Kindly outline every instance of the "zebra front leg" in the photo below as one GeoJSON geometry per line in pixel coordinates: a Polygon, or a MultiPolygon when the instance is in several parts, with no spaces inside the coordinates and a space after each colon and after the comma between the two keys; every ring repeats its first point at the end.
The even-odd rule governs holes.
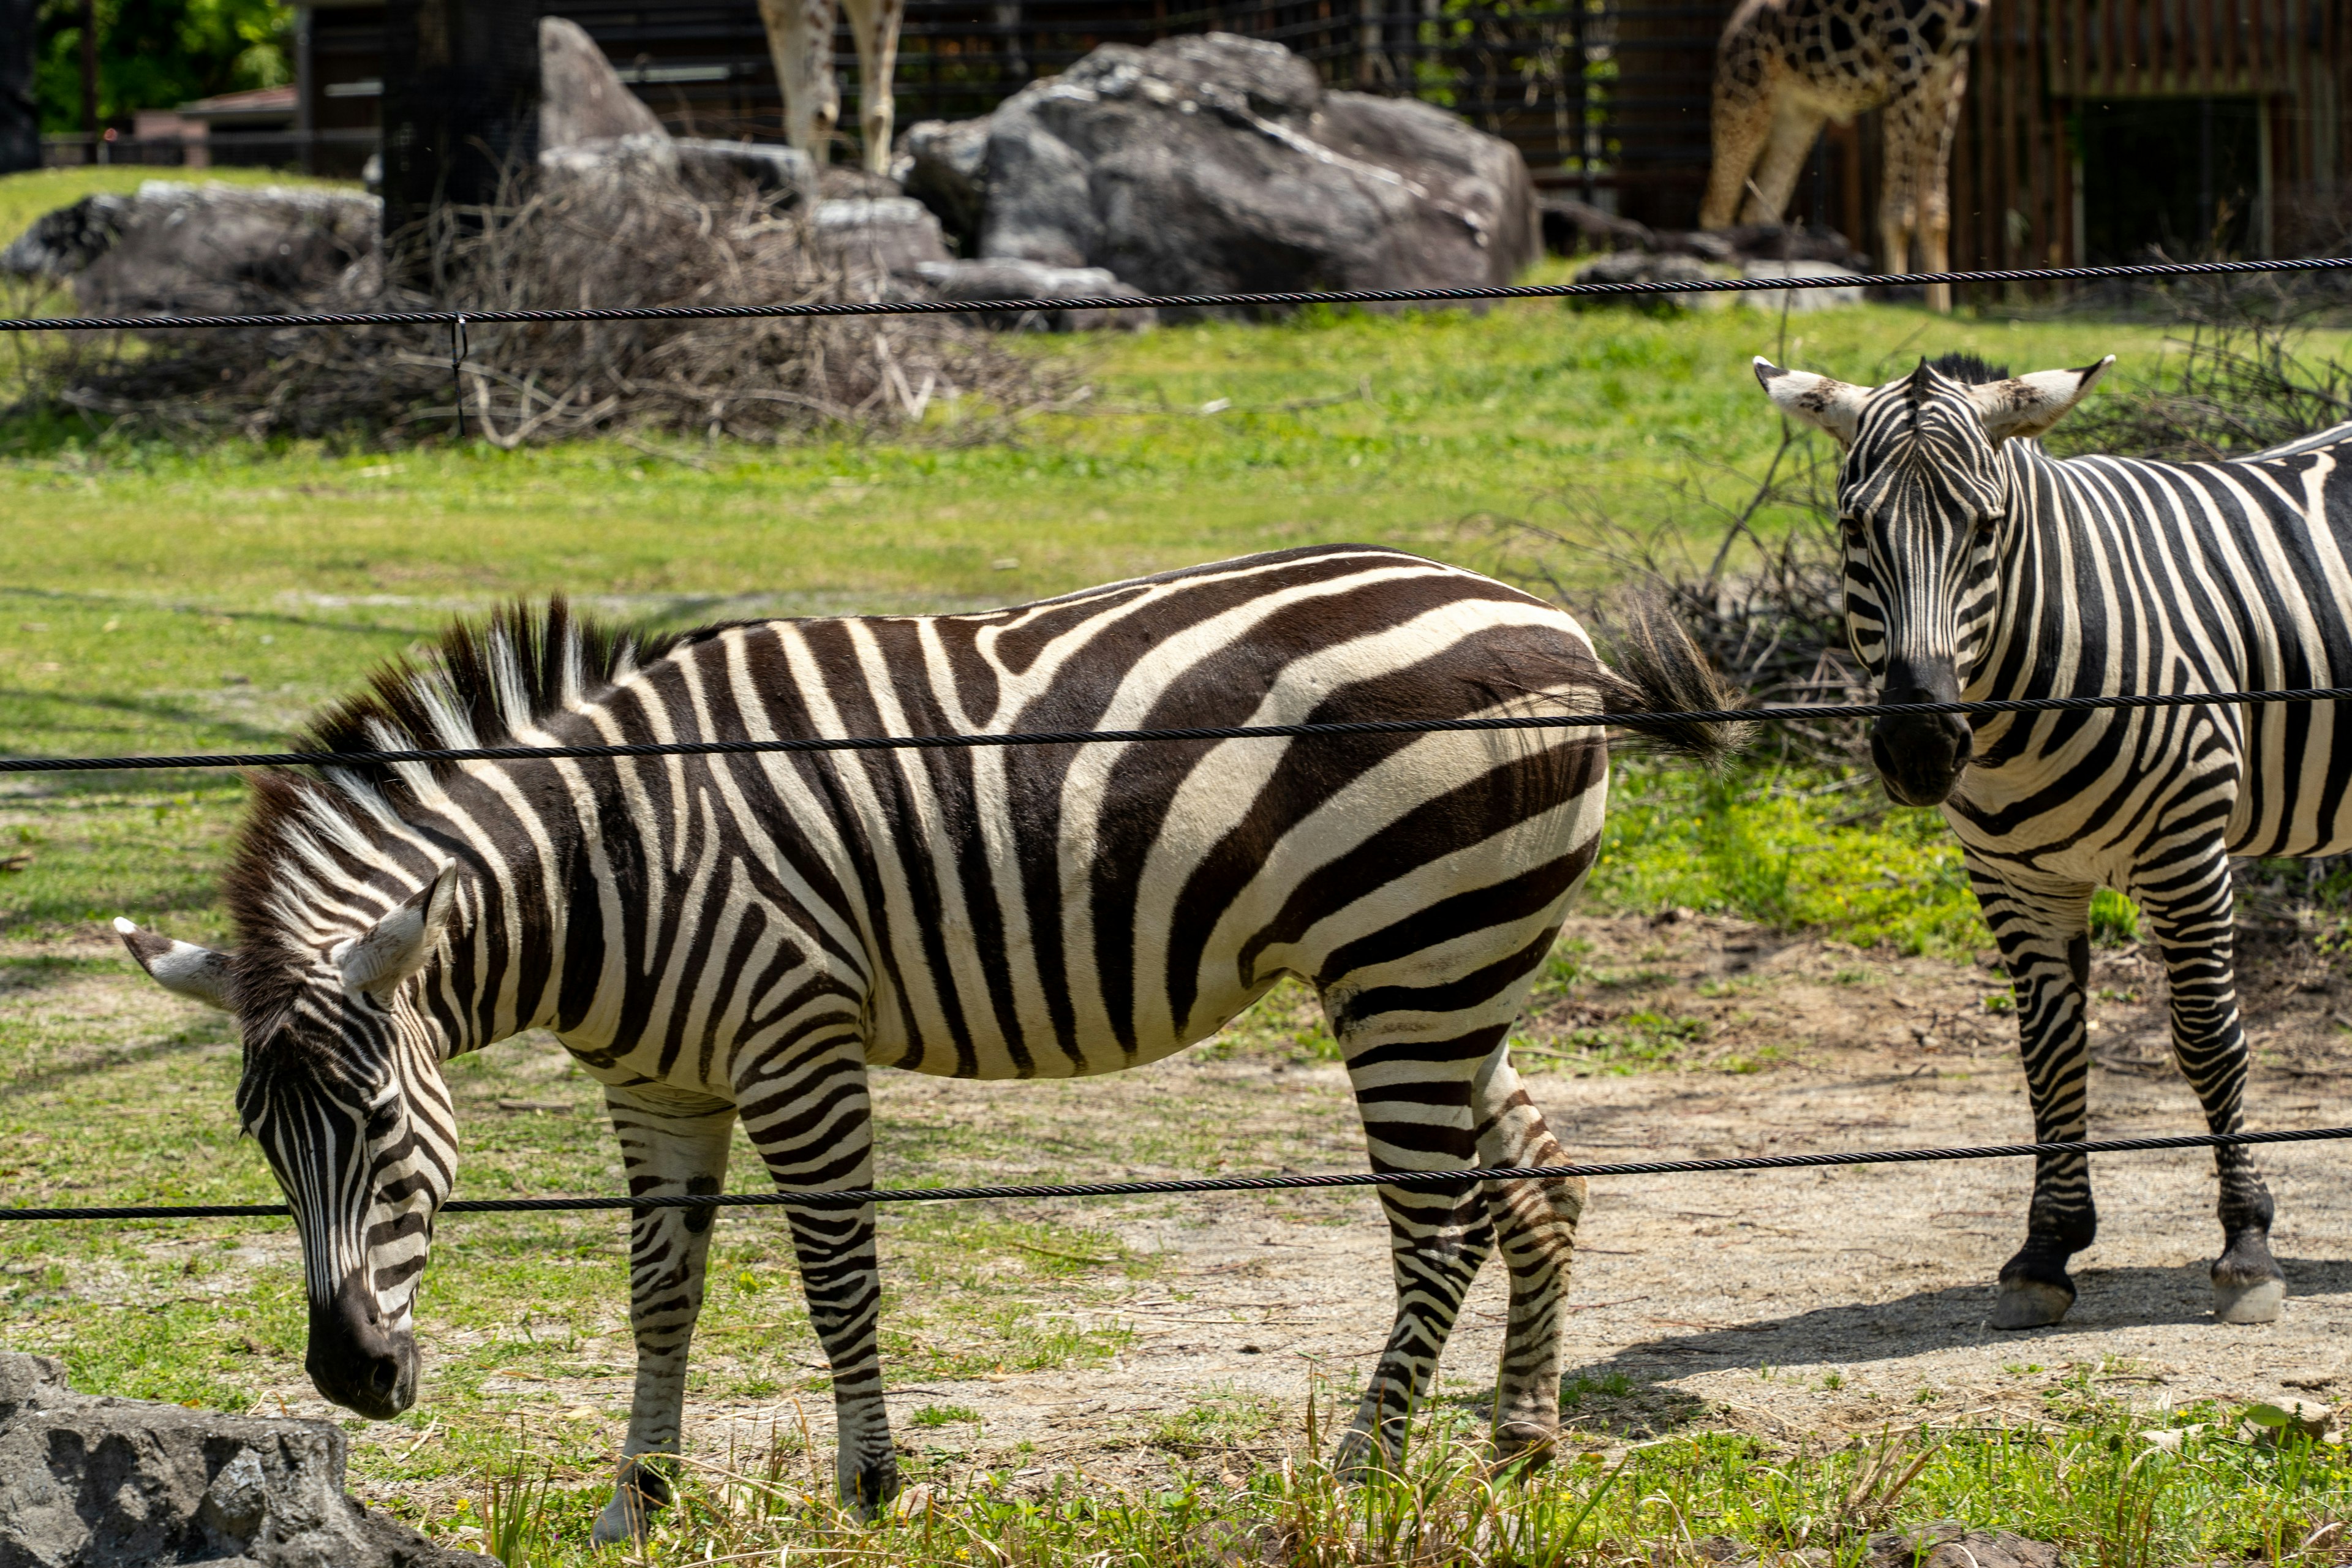
{"type": "MultiPolygon", "coordinates": [[[[1485,1197],[1510,1280],[1508,1322],[1498,1372],[1494,1422],[1494,1447],[1496,1459],[1549,1447],[1558,1436],[1563,1316],[1577,1226],[1587,1197],[1587,1184],[1580,1177],[1487,1184],[1485,1197]]],[[[1569,1158],[1518,1082],[1506,1047],[1497,1046],[1476,1083],[1478,1163],[1490,1166],[1538,1166],[1567,1163],[1569,1158]]]]}
{"type": "MultiPolygon", "coordinates": [[[[703,1300],[707,1257],[715,1209],[642,1208],[631,1211],[631,1321],[638,1355],[630,1420],[614,1493],[592,1530],[593,1542],[605,1546],[643,1539],[651,1512],[671,1499],[667,1466],[648,1459],[677,1454],[690,1340],[703,1300]]],[[[607,1106],[619,1141],[631,1196],[716,1193],[721,1191],[735,1110],[727,1101],[648,1084],[606,1088],[607,1106]]]]}
{"type": "MultiPolygon", "coordinates": [[[[2210,859],[2152,890],[2136,889],[2165,963],[2170,990],[2170,1023],[2176,1061],[2197,1094],[2211,1131],[2241,1131],[2249,1056],[2234,990],[2233,896],[2227,857],[2217,846],[2210,859]]],[[[2215,1317],[2222,1322],[2254,1323],[2276,1321],[2285,1296],[2285,1279],[2268,1246],[2275,1205],[2249,1150],[2225,1147],[2215,1149],[2223,1250],[2211,1268],[2215,1317]]]]}
{"type": "MultiPolygon", "coordinates": [[[[1966,857],[1969,872],[2012,984],[2019,1023],[2021,1048],[2038,1142],[2072,1142],[2086,1135],[2088,1071],[2085,991],[2088,971],[2088,884],[2052,884],[2028,889],[2004,879],[1970,852],[1966,857]]],[[[2076,1299],[2067,1260],[2094,1241],[2097,1225],[2085,1156],[2047,1156],[2037,1161],[2025,1245],[2000,1270],[1990,1323],[2000,1330],[2050,1326],[2062,1321],[2076,1299]]]]}
{"type": "MultiPolygon", "coordinates": [[[[1495,1232],[1485,1196],[1470,1183],[1445,1185],[1378,1188],[1391,1231],[1397,1303],[1391,1336],[1334,1459],[1342,1476],[1394,1462],[1402,1454],[1412,1413],[1425,1393],[1468,1286],[1494,1246],[1495,1232]]],[[[1433,1040],[1399,1039],[1383,1030],[1376,1040],[1351,1029],[1341,1036],[1367,1137],[1370,1163],[1376,1172],[1439,1172],[1471,1168],[1478,1145],[1473,1110],[1473,1086],[1508,1027],[1496,1025],[1463,1037],[1433,1040]]],[[[1330,1010],[1344,1029],[1345,1005],[1330,1010]]]]}
{"type": "MultiPolygon", "coordinates": [[[[836,1479],[842,1501],[867,1518],[897,1495],[899,1482],[885,1403],[877,1339],[880,1290],[874,1205],[793,1207],[787,1210],[811,1321],[831,1369],[837,1427],[836,1479]]],[[[862,1042],[850,1038],[757,1064],[738,1081],[746,1130],[779,1186],[789,1191],[857,1190],[873,1186],[871,1107],[862,1042]]]]}

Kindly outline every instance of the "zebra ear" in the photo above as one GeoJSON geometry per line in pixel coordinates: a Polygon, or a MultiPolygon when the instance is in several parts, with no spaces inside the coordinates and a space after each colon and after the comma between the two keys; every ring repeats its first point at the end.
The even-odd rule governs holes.
{"type": "Polygon", "coordinates": [[[1756,375],[1768,395],[1785,415],[1829,433],[1843,447],[1850,447],[1857,434],[1861,411],[1869,390],[1813,374],[1777,367],[1759,356],[1752,362],[1756,375]]]}
{"type": "Polygon", "coordinates": [[[113,928],[142,969],[166,989],[225,1011],[234,1011],[235,1004],[227,954],[145,931],[126,918],[116,918],[113,928]]]}
{"type": "Polygon", "coordinates": [[[2007,438],[2037,437],[2044,433],[2078,403],[2116,362],[2111,354],[2094,364],[2079,369],[2042,372],[1998,382],[1971,385],[1965,389],[1979,412],[1990,439],[1996,444],[2007,438]]]}
{"type": "Polygon", "coordinates": [[[423,967],[455,912],[458,868],[452,863],[444,866],[432,882],[383,917],[363,934],[339,946],[331,955],[339,966],[346,990],[387,1001],[399,985],[423,967]]]}

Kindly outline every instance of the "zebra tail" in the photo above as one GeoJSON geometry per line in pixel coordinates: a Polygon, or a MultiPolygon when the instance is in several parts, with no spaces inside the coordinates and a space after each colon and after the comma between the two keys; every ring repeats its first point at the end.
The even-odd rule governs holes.
{"type": "MultiPolygon", "coordinates": [[[[1623,601],[1604,632],[1608,663],[1602,667],[1604,709],[1611,713],[1719,710],[1744,705],[1745,695],[1723,679],[1697,646],[1680,619],[1655,595],[1635,595],[1623,601]]],[[[1721,768],[1753,739],[1754,724],[1737,721],[1637,721],[1628,725],[1663,751],[1713,769],[1721,768]]]]}

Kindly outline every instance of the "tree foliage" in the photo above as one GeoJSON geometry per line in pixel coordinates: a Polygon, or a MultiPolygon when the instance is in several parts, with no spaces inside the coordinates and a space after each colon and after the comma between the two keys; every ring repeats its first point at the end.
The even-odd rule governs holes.
{"type": "MultiPolygon", "coordinates": [[[[284,83],[291,77],[292,7],[282,0],[96,0],[99,48],[99,105],[101,125],[124,125],[136,109],[170,109],[194,99],[284,83]]],[[[36,90],[44,132],[82,130],[81,0],[44,0],[36,90]]]]}

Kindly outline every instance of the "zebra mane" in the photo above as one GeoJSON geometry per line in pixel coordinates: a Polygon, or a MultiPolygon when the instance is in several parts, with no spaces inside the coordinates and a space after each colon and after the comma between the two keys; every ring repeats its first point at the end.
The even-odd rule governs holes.
{"type": "MultiPolygon", "coordinates": [[[[560,713],[578,709],[607,688],[702,634],[651,635],[580,616],[558,596],[541,608],[518,601],[477,622],[455,622],[428,651],[391,660],[375,670],[364,689],[326,709],[293,736],[293,749],[312,752],[476,747],[513,743],[560,713]]],[[[282,954],[313,945],[318,915],[301,889],[368,875],[394,862],[382,830],[399,827],[396,797],[433,800],[457,763],[361,763],[307,774],[274,769],[251,775],[253,801],[224,886],[225,898],[241,938],[240,994],[253,1002],[268,949],[282,954]]]]}
{"type": "MultiPolygon", "coordinates": [[[[401,657],[376,669],[364,690],[327,709],[296,736],[295,749],[322,752],[476,747],[509,743],[554,715],[578,708],[593,695],[693,637],[652,636],[576,614],[560,595],[541,609],[518,601],[477,622],[454,622],[435,647],[418,658],[401,657]]],[[[361,764],[352,773],[384,784],[405,769],[387,764],[361,764]]],[[[431,764],[439,775],[457,764],[431,764]]]]}
{"type": "Polygon", "coordinates": [[[2009,379],[2011,373],[2007,365],[1994,366],[1976,354],[1954,351],[1942,355],[1931,362],[1923,359],[1922,365],[1947,380],[1966,384],[1986,384],[2009,379]]]}

